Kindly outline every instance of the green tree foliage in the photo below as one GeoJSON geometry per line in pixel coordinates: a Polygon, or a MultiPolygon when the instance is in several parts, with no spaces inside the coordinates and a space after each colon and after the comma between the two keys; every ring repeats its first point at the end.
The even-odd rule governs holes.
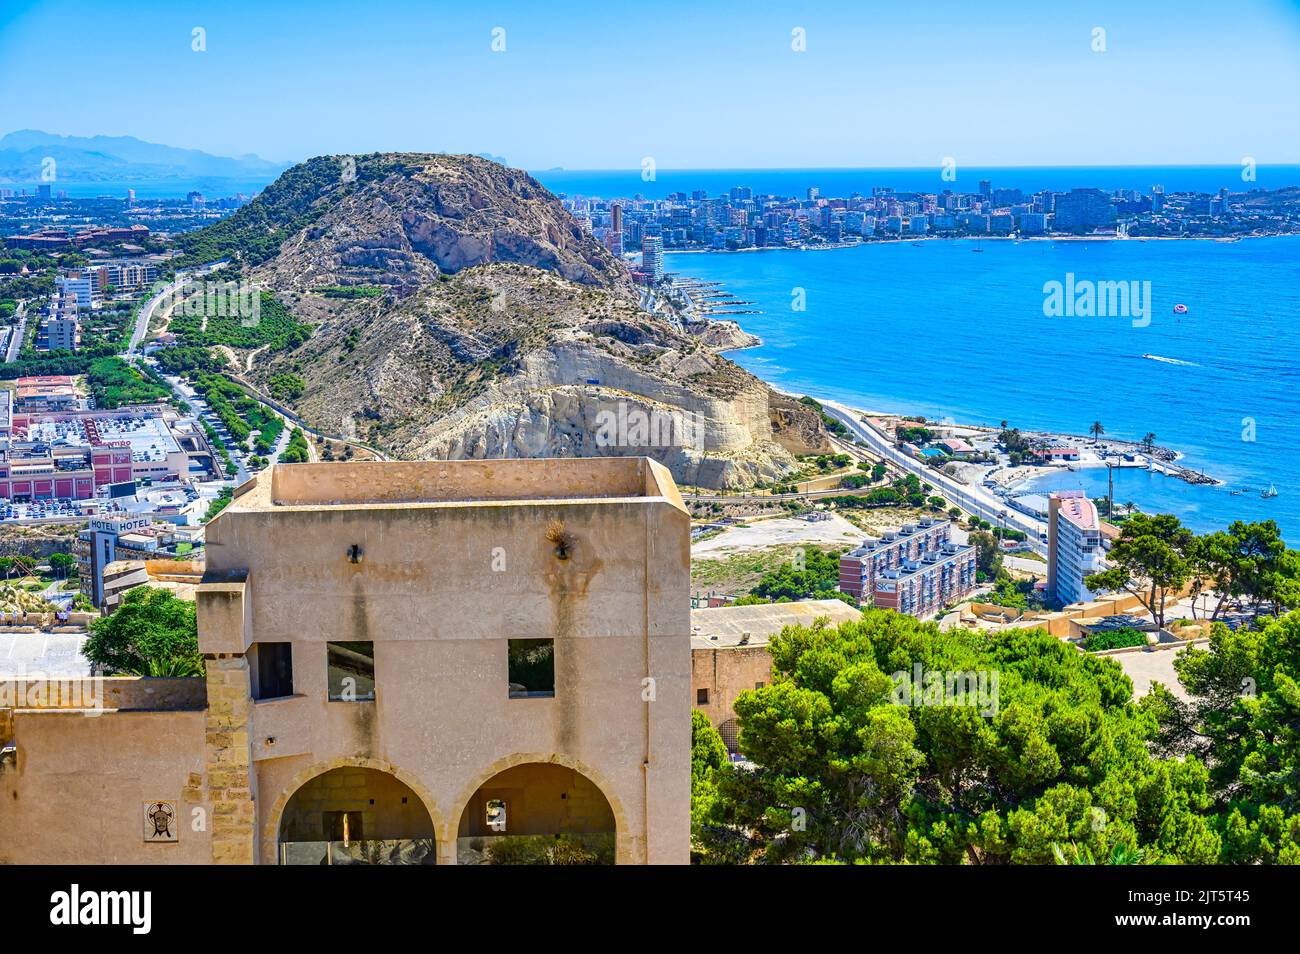
{"type": "Polygon", "coordinates": [[[269,389],[271,396],[281,401],[291,402],[301,396],[305,389],[305,381],[300,375],[289,372],[281,372],[271,376],[269,380],[269,389]]]}
{"type": "MultiPolygon", "coordinates": [[[[1079,846],[1073,842],[1066,845],[1053,845],[1053,852],[1057,865],[1094,865],[1098,864],[1088,846],[1079,846]]],[[[1144,863],[1145,853],[1142,849],[1130,849],[1127,845],[1119,844],[1114,847],[1108,861],[1102,862],[1111,865],[1135,865],[1144,863]]]]}
{"type": "Polygon", "coordinates": [[[1190,555],[1194,571],[1206,577],[1220,598],[1211,617],[1217,619],[1230,601],[1250,606],[1256,613],[1268,607],[1274,614],[1300,606],[1300,593],[1296,590],[1300,577],[1300,553],[1284,546],[1277,523],[1270,520],[1259,522],[1234,521],[1228,529],[1199,537],[1190,555]]]}
{"type": "Polygon", "coordinates": [[[752,595],[772,601],[790,601],[806,599],[823,599],[846,598],[847,594],[840,593],[837,589],[839,577],[838,565],[839,551],[823,551],[816,547],[805,547],[789,561],[782,564],[776,569],[765,573],[758,583],[751,591],[752,595]]]}
{"type": "Polygon", "coordinates": [[[306,341],[314,326],[298,322],[284,305],[268,292],[261,292],[260,309],[256,321],[242,315],[208,316],[205,322],[202,316],[178,313],[171,321],[170,329],[182,339],[184,346],[193,347],[220,345],[241,348],[257,348],[268,346],[274,351],[296,348],[306,341]]]}
{"type": "Polygon", "coordinates": [[[846,861],[932,863],[1054,863],[1056,847],[1072,844],[1096,857],[1111,857],[1117,846],[1142,850],[1152,862],[1212,863],[1218,856],[1221,839],[1210,823],[1207,770],[1197,758],[1156,758],[1147,747],[1157,730],[1156,717],[1132,703],[1130,682],[1115,662],[1086,655],[1038,630],[1016,630],[993,635],[963,630],[941,631],[935,625],[886,611],[868,610],[859,623],[789,627],[772,641],[774,683],[741,694],[736,702],[742,753],[756,765],[743,769],[718,769],[718,794],[700,837],[708,860],[770,863],[837,858],[846,861]],[[985,694],[956,691],[947,704],[897,688],[918,663],[924,673],[987,673],[985,694]]]}
{"type": "Polygon", "coordinates": [[[209,348],[198,346],[177,346],[159,350],[153,355],[159,366],[166,373],[176,375],[187,375],[193,371],[216,372],[222,369],[222,363],[209,348]]]}
{"type": "Polygon", "coordinates": [[[981,581],[995,579],[1003,570],[1003,557],[997,540],[992,533],[982,530],[977,530],[970,533],[968,539],[970,543],[976,545],[976,566],[978,576],[981,581]]]}
{"type": "Polygon", "coordinates": [[[327,298],[342,299],[377,298],[386,295],[386,289],[380,286],[369,286],[365,285],[345,286],[334,285],[314,288],[310,290],[327,298]]]}
{"type": "Polygon", "coordinates": [[[1014,580],[1004,568],[999,568],[994,580],[995,585],[989,599],[997,605],[1028,610],[1033,587],[1032,582],[1014,580]]]}
{"type": "Polygon", "coordinates": [[[909,474],[893,481],[889,486],[877,488],[864,495],[843,495],[832,498],[829,502],[841,507],[856,507],[870,509],[899,506],[923,507],[927,503],[926,492],[930,485],[923,484],[915,474],[909,474]]]}
{"type": "Polygon", "coordinates": [[[279,463],[301,463],[310,461],[309,449],[305,435],[300,428],[295,427],[291,432],[289,440],[286,445],[285,450],[280,454],[279,463]]]}
{"type": "Polygon", "coordinates": [[[1166,601],[1169,595],[1181,589],[1192,576],[1197,546],[1195,535],[1173,515],[1150,515],[1138,513],[1126,520],[1108,555],[1111,566],[1108,570],[1087,576],[1085,583],[1091,590],[1112,591],[1125,590],[1138,598],[1151,614],[1159,629],[1164,627],[1166,601]]]}
{"type": "MultiPolygon", "coordinates": [[[[250,265],[261,264],[274,256],[284,241],[311,223],[321,214],[322,198],[346,192],[354,186],[343,181],[341,162],[335,157],[319,157],[290,168],[251,202],[230,216],[200,230],[179,236],[178,243],[184,255],[175,263],[179,268],[227,259],[238,260],[250,265]]],[[[376,163],[360,156],[356,162],[357,179],[362,180],[377,172],[376,163]]]]}
{"type": "Polygon", "coordinates": [[[118,350],[114,345],[103,345],[82,350],[75,354],[64,351],[51,352],[37,357],[21,358],[13,362],[0,364],[0,379],[11,379],[28,376],[86,374],[96,360],[113,356],[118,350]]]}
{"type": "Polygon", "coordinates": [[[231,502],[233,498],[233,489],[229,487],[223,487],[217,496],[211,502],[201,522],[205,524],[209,522],[222,512],[231,502]]]}
{"type": "Polygon", "coordinates": [[[713,804],[717,796],[717,774],[729,761],[727,750],[721,736],[705,714],[698,709],[692,709],[691,717],[692,844],[702,845],[702,829],[713,810],[713,804]]]}
{"type": "Polygon", "coordinates": [[[1185,702],[1158,684],[1142,705],[1159,718],[1161,753],[1204,760],[1209,769],[1210,790],[1218,809],[1216,828],[1223,840],[1223,862],[1300,864],[1300,611],[1266,621],[1260,629],[1231,630],[1221,623],[1213,624],[1208,648],[1189,647],[1174,661],[1179,681],[1192,698],[1185,702]]]}
{"type": "Polygon", "coordinates": [[[112,674],[125,674],[145,676],[201,676],[204,672],[203,659],[198,649],[195,604],[176,597],[166,590],[143,586],[128,592],[117,610],[111,615],[92,622],[83,653],[89,660],[112,674]]]}
{"type": "Polygon", "coordinates": [[[236,443],[242,445],[248,441],[253,430],[258,430],[266,450],[277,441],[284,426],[283,419],[222,374],[197,372],[190,375],[193,386],[204,398],[211,409],[223,423],[236,443]]]}
{"type": "Polygon", "coordinates": [[[51,554],[48,561],[53,571],[61,578],[66,578],[76,572],[77,566],[76,559],[72,555],[61,552],[51,554]]]}
{"type": "Polygon", "coordinates": [[[87,384],[98,408],[112,409],[131,404],[141,404],[165,400],[171,395],[168,388],[143,375],[118,357],[106,357],[93,360],[86,374],[87,384]]]}

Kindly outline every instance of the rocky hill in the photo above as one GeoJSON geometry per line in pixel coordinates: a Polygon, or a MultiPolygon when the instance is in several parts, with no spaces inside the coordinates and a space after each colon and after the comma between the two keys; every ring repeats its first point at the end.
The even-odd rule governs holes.
{"type": "Polygon", "coordinates": [[[305,339],[235,354],[250,381],[269,391],[285,380],[299,382],[291,402],[300,414],[327,430],[370,442],[400,457],[461,458],[646,454],[667,464],[681,484],[739,488],[789,472],[793,453],[827,450],[827,437],[815,412],[780,396],[714,350],[750,342],[737,328],[685,326],[668,314],[647,314],[625,266],[579,226],[554,196],[527,174],[478,157],[416,154],[317,158],[288,171],[251,204],[224,221],[184,239],[191,261],[230,257],[313,332],[305,339]]]}

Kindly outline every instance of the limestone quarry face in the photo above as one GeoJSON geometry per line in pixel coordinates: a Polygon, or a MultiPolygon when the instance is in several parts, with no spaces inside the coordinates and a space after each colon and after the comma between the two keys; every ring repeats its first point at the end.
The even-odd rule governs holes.
{"type": "Polygon", "coordinates": [[[648,456],[668,466],[680,484],[707,487],[742,487],[778,478],[787,471],[789,455],[776,441],[769,422],[766,389],[758,382],[727,397],[711,396],[642,372],[597,350],[571,342],[527,356],[519,373],[503,379],[487,393],[442,421],[425,442],[415,445],[415,456],[442,458],[648,456]]]}
{"type": "MultiPolygon", "coordinates": [[[[731,322],[693,324],[645,311],[625,265],[585,232],[550,193],[525,173],[476,157],[410,154],[352,157],[354,178],[334,183],[331,163],[347,169],[346,156],[312,160],[296,179],[288,172],[296,216],[276,251],[250,267],[251,278],[273,293],[298,320],[315,326],[311,337],[299,347],[258,353],[246,377],[265,389],[276,374],[295,373],[305,385],[293,408],[320,429],[364,441],[400,458],[462,458],[647,455],[666,464],[681,484],[709,488],[744,488],[791,472],[794,453],[823,452],[830,446],[817,412],[780,396],[718,353],[758,342],[731,322]],[[322,293],[337,286],[367,286],[370,297],[342,299],[322,293]]],[[[252,214],[269,218],[266,208],[284,206],[280,180],[263,194],[267,207],[252,214]]],[[[237,233],[246,208],[227,220],[237,233]]]]}

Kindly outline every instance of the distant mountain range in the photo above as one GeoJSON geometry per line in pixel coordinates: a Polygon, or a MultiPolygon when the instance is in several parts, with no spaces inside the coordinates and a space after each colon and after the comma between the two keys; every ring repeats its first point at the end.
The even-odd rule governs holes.
{"type": "Polygon", "coordinates": [[[22,130],[0,137],[0,182],[35,183],[41,180],[43,166],[47,158],[55,159],[57,179],[65,182],[88,181],[137,182],[177,179],[237,179],[264,178],[269,182],[292,164],[267,161],[255,155],[223,157],[192,149],[186,149],[146,142],[131,136],[102,136],[86,137],[62,136],[34,130],[22,130]]]}

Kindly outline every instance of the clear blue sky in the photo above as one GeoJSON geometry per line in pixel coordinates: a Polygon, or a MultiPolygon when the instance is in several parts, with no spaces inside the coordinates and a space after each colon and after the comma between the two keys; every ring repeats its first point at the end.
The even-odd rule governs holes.
{"type": "Polygon", "coordinates": [[[405,150],[486,152],[531,169],[635,168],[649,155],[663,168],[799,167],[935,165],[948,155],[965,165],[1235,164],[1248,155],[1265,164],[1300,162],[1300,8],[1280,0],[1037,2],[894,0],[869,2],[602,2],[335,2],[331,0],[198,3],[154,0],[3,0],[0,17],[0,133],[28,127],[70,135],[119,134],[226,155],[252,153],[282,161],[329,153],[405,150]],[[206,29],[207,52],[191,51],[192,28],[206,29]],[[791,51],[791,30],[805,29],[807,52],[791,51]],[[1094,27],[1106,29],[1106,53],[1092,52],[1094,27]],[[494,27],[505,28],[506,52],[491,51],[494,27]]]}

